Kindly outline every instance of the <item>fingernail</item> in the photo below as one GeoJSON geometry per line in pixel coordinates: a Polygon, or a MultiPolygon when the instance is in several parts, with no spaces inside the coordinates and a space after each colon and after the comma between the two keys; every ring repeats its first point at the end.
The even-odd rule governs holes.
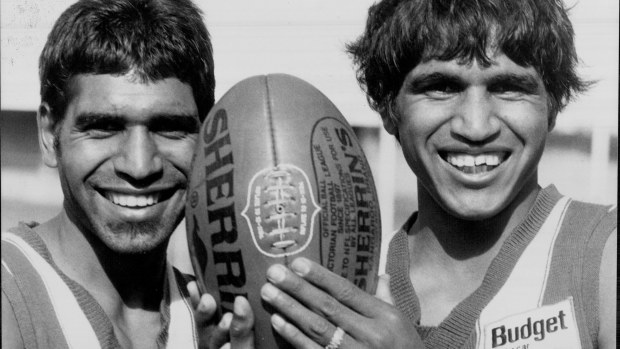
{"type": "Polygon", "coordinates": [[[215,307],[215,301],[211,295],[209,294],[203,294],[200,299],[199,306],[198,304],[197,310],[201,312],[207,312],[213,308],[215,307]]]}
{"type": "Polygon", "coordinates": [[[282,282],[285,279],[286,275],[286,271],[284,266],[280,264],[275,264],[268,269],[267,273],[267,277],[269,281],[276,283],[282,282]]]}
{"type": "Polygon", "coordinates": [[[268,283],[263,286],[261,290],[261,294],[262,298],[266,300],[270,300],[274,299],[277,295],[278,293],[278,289],[272,285],[268,283]]]}
{"type": "Polygon", "coordinates": [[[187,284],[188,293],[189,292],[190,294],[197,293],[198,293],[197,283],[194,281],[192,281],[187,284]]]}
{"type": "Polygon", "coordinates": [[[244,316],[246,312],[245,309],[244,305],[244,301],[243,297],[238,297],[240,296],[236,297],[233,306],[233,310],[235,314],[240,316],[244,316]]]}
{"type": "Polygon", "coordinates": [[[308,260],[304,258],[296,258],[291,264],[291,268],[294,272],[300,276],[304,276],[308,273],[310,269],[310,265],[308,260]]]}
{"type": "Polygon", "coordinates": [[[202,312],[207,312],[208,308],[207,308],[206,304],[205,304],[202,302],[200,302],[197,308],[197,311],[202,312]]]}
{"type": "Polygon", "coordinates": [[[279,315],[277,314],[273,314],[271,318],[271,322],[274,328],[278,329],[283,327],[286,323],[284,319],[279,315]]]}
{"type": "Polygon", "coordinates": [[[225,313],[222,317],[222,318],[218,326],[223,329],[227,329],[229,328],[232,321],[233,315],[232,313],[225,313]]]}

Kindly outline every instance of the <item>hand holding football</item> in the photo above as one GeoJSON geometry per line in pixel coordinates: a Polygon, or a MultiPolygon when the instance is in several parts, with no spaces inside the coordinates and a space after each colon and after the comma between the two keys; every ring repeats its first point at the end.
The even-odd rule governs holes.
{"type": "Polygon", "coordinates": [[[256,344],[258,348],[277,348],[270,325],[269,314],[262,305],[259,290],[266,280],[266,269],[274,263],[287,264],[294,257],[303,256],[316,261],[331,271],[348,279],[362,289],[372,293],[376,287],[380,247],[381,228],[377,195],[368,163],[351,127],[332,103],[317,89],[300,79],[283,74],[250,77],[236,84],[216,103],[203,124],[195,153],[186,209],[187,234],[191,259],[201,290],[214,296],[223,311],[230,312],[236,295],[245,295],[254,309],[256,344]]]}

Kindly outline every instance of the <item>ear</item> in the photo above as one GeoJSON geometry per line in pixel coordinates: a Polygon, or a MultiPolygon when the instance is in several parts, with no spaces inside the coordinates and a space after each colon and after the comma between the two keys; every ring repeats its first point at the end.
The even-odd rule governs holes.
{"type": "Polygon", "coordinates": [[[384,128],[389,134],[395,136],[398,140],[398,129],[395,118],[392,116],[387,107],[380,112],[384,128]]]}
{"type": "Polygon", "coordinates": [[[50,167],[57,167],[57,150],[55,146],[55,138],[56,138],[50,106],[46,102],[42,102],[38,110],[37,117],[38,135],[39,145],[41,150],[44,163],[50,167]]]}
{"type": "Polygon", "coordinates": [[[557,112],[552,112],[554,111],[550,112],[548,123],[548,132],[550,132],[554,129],[557,117],[557,112]]]}

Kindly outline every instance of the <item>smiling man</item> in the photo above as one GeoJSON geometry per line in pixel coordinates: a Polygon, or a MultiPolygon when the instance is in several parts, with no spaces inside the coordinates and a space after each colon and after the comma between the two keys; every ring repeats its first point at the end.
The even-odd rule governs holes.
{"type": "MultiPolygon", "coordinates": [[[[189,172],[200,124],[214,103],[214,81],[211,43],[200,12],[190,0],[81,0],[67,9],[55,23],[40,57],[41,103],[38,112],[39,139],[45,165],[57,168],[64,196],[63,209],[57,217],[40,224],[23,224],[2,235],[2,348],[195,348],[205,333],[197,333],[193,309],[199,304],[196,298],[191,306],[186,276],[175,270],[165,258],[170,236],[183,217],[189,172]]],[[[215,308],[212,303],[202,303],[197,314],[206,317],[205,307],[215,308]]]]}
{"type": "Polygon", "coordinates": [[[269,283],[262,288],[263,298],[278,310],[272,317],[273,328],[296,347],[360,348],[615,348],[616,242],[617,210],[613,207],[575,201],[559,193],[555,186],[539,187],[537,169],[547,139],[562,108],[589,84],[576,75],[577,58],[568,14],[560,0],[384,0],[371,7],[364,35],[348,47],[358,68],[358,78],[373,108],[382,116],[384,128],[398,140],[407,163],[417,178],[418,208],[390,241],[386,278],[379,283],[378,295],[393,307],[358,290],[349,283],[308,260],[298,259],[291,263],[292,271],[278,265],[268,269],[269,283]]]}

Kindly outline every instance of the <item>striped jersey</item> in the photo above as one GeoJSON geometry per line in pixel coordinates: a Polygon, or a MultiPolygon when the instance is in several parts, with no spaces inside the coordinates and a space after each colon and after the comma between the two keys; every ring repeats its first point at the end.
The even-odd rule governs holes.
{"type": "Polygon", "coordinates": [[[497,255],[493,260],[479,288],[455,307],[449,315],[436,327],[419,326],[421,316],[419,302],[409,276],[409,257],[407,233],[417,215],[413,215],[403,227],[394,236],[390,244],[387,263],[387,272],[390,276],[390,288],[395,304],[415,325],[427,348],[508,349],[591,349],[597,347],[598,329],[598,296],[599,272],[603,248],[610,235],[617,228],[617,208],[574,201],[561,195],[553,185],[541,190],[529,214],[507,237],[497,255]]]}
{"type": "MultiPolygon", "coordinates": [[[[111,322],[101,307],[87,290],[64,274],[55,264],[44,242],[34,231],[24,224],[2,235],[2,292],[7,298],[15,316],[25,348],[51,348],[55,349],[70,348],[120,348],[111,322]]],[[[157,348],[197,348],[197,336],[191,307],[185,287],[185,277],[168,263],[167,267],[166,284],[161,308],[162,330],[156,340],[157,348]]]]}

